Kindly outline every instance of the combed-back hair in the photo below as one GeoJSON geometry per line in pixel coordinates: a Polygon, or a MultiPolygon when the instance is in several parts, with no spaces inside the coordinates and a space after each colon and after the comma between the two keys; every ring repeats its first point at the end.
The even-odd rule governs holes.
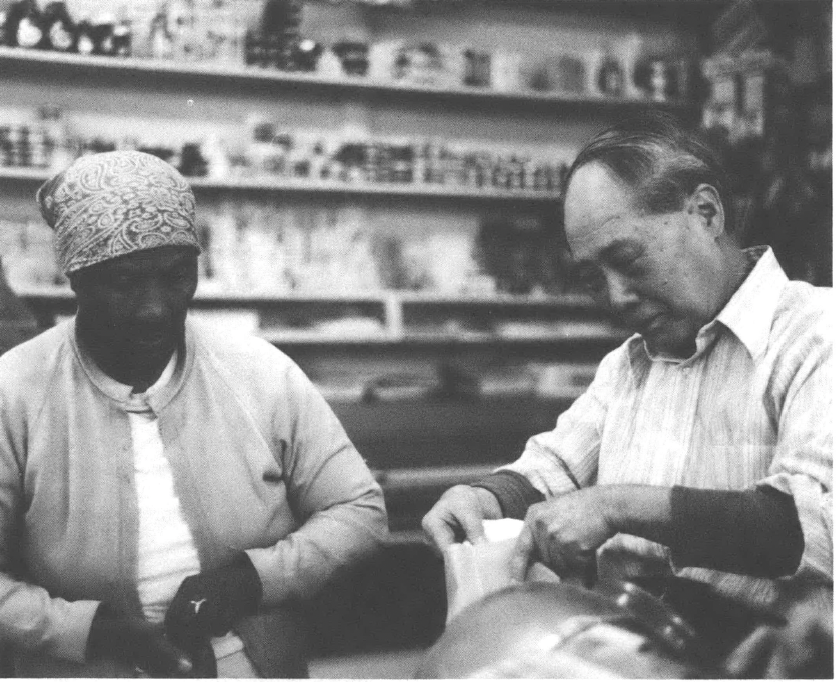
{"type": "Polygon", "coordinates": [[[730,229],[729,221],[731,213],[726,194],[729,185],[727,176],[716,153],[698,133],[688,130],[674,117],[663,112],[651,111],[627,119],[597,134],[579,153],[566,175],[566,188],[577,169],[592,163],[598,163],[605,167],[632,190],[636,208],[652,215],[680,210],[686,199],[702,182],[713,186],[720,196],[727,220],[726,231],[730,229]]]}

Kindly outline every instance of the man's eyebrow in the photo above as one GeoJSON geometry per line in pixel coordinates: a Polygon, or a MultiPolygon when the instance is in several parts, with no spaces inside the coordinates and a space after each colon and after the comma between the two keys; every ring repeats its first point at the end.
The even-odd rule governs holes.
{"type": "Polygon", "coordinates": [[[638,248],[638,244],[633,240],[625,238],[615,240],[599,251],[599,257],[606,259],[611,258],[616,255],[620,251],[624,249],[634,249],[638,248]]]}
{"type": "Polygon", "coordinates": [[[573,260],[575,267],[581,267],[594,266],[598,261],[612,258],[621,250],[627,248],[637,248],[638,244],[633,240],[625,238],[615,240],[604,247],[599,251],[595,258],[589,258],[581,260],[575,259],[573,260]]]}

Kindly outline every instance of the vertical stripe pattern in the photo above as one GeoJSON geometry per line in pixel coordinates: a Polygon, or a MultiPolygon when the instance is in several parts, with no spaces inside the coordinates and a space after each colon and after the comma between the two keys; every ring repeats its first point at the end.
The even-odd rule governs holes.
{"type": "MultiPolygon", "coordinates": [[[[634,336],[603,360],[590,388],[558,420],[554,430],[531,437],[520,459],[506,467],[526,476],[547,498],[575,489],[565,472],[566,466],[582,485],[631,483],[731,490],[767,484],[794,496],[805,538],[805,548],[797,576],[832,579],[832,419],[834,303],[831,290],[788,280],[769,249],[749,249],[748,254],[757,264],[718,316],[698,332],[696,353],[685,361],[652,357],[640,336],[634,336]]],[[[775,597],[776,582],[678,565],[668,549],[634,536],[617,535],[599,550],[599,570],[611,570],[623,576],[674,572],[711,583],[723,591],[761,604],[775,597]]]]}

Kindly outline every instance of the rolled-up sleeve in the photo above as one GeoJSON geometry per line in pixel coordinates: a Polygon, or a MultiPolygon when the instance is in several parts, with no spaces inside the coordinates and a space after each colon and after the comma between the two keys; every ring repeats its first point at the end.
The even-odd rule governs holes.
{"type": "Polygon", "coordinates": [[[629,373],[629,365],[623,347],[607,355],[601,363],[589,388],[564,412],[558,418],[554,430],[535,435],[528,439],[524,451],[516,462],[498,469],[514,471],[526,477],[536,489],[548,498],[594,484],[596,480],[601,441],[608,403],[612,399],[613,387],[619,385],[619,375],[629,373]]]}
{"type": "Polygon", "coordinates": [[[833,378],[832,329],[823,324],[820,329],[800,340],[789,355],[789,362],[783,364],[776,373],[770,397],[778,415],[777,444],[768,475],[757,485],[768,485],[793,496],[804,537],[804,550],[796,575],[800,578],[832,580],[833,571],[832,482],[833,444],[833,378]]]}
{"type": "Polygon", "coordinates": [[[288,499],[301,522],[301,527],[271,547],[246,550],[262,580],[264,603],[269,605],[291,598],[304,598],[316,592],[341,568],[361,560],[379,547],[387,531],[387,519],[382,491],[328,404],[302,371],[293,364],[286,374],[289,416],[292,422],[290,443],[284,454],[288,499]]]}

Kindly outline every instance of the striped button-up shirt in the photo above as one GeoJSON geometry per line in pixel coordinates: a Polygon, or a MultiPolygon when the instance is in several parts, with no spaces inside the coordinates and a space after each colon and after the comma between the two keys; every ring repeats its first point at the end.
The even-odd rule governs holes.
{"type": "MultiPolygon", "coordinates": [[[[755,266],[721,312],[698,332],[695,355],[684,360],[652,356],[638,334],[604,358],[589,389],[559,418],[555,429],[530,438],[520,459],[505,468],[523,474],[546,498],[594,484],[643,484],[733,490],[766,484],[794,497],[806,544],[796,577],[832,580],[832,485],[833,291],[787,280],[771,250],[760,248],[747,251],[755,266]]],[[[672,573],[712,583],[722,592],[760,603],[769,603],[778,595],[774,581],[681,566],[668,548],[634,536],[618,534],[599,549],[599,571],[620,577],[672,573]]]]}

